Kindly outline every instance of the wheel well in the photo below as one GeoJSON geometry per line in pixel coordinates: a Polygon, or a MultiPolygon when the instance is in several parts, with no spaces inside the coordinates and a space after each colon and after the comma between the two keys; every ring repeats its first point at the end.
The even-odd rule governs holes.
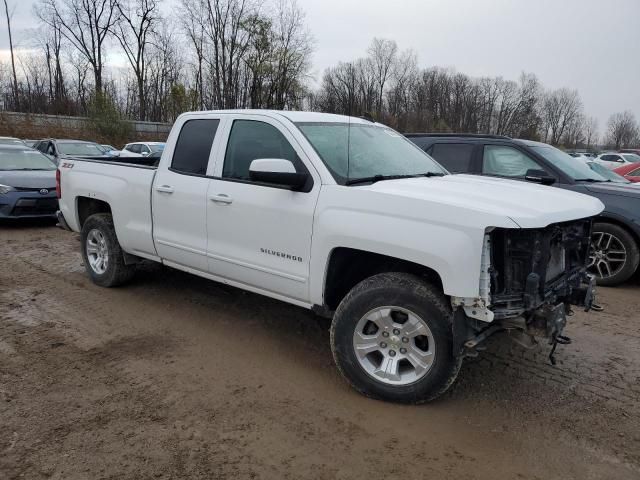
{"type": "Polygon", "coordinates": [[[78,221],[81,229],[87,218],[94,214],[101,213],[111,213],[110,205],[106,202],[101,200],[85,197],[78,197],[77,199],[78,221]]]}
{"type": "Polygon", "coordinates": [[[442,280],[436,271],[428,267],[408,261],[380,254],[350,248],[340,247],[333,250],[328,265],[325,282],[324,297],[324,306],[331,311],[335,310],[341,301],[352,288],[361,281],[376,274],[386,272],[398,272],[411,273],[425,278],[442,290],[442,280]]]}
{"type": "Polygon", "coordinates": [[[626,231],[632,236],[640,248],[640,238],[638,234],[634,230],[628,226],[623,222],[617,219],[610,217],[599,216],[594,218],[593,223],[607,223],[612,224],[624,229],[626,231]]]}

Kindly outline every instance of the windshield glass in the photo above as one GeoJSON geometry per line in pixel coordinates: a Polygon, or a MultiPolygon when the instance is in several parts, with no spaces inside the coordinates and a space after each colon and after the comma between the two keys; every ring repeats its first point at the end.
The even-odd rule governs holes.
{"type": "Polygon", "coordinates": [[[635,154],[623,154],[623,156],[628,162],[637,163],[635,162],[640,162],[640,156],[639,156],[635,154]]]}
{"type": "Polygon", "coordinates": [[[76,155],[80,156],[84,155],[89,156],[100,156],[104,154],[104,148],[97,144],[91,143],[69,142],[58,142],[57,144],[59,152],[65,155],[76,155]]]}
{"type": "Polygon", "coordinates": [[[564,152],[554,147],[547,145],[531,146],[531,148],[568,176],[574,180],[599,181],[607,181],[604,177],[592,170],[583,161],[573,158],[564,152]]]}
{"type": "Polygon", "coordinates": [[[24,150],[18,149],[0,149],[0,170],[6,171],[9,170],[55,170],[56,168],[55,164],[40,152],[30,149],[25,148],[24,150]]]}
{"type": "Polygon", "coordinates": [[[162,152],[165,146],[165,144],[151,144],[147,146],[150,148],[151,152],[162,152]]]}
{"type": "Polygon", "coordinates": [[[589,168],[600,175],[607,180],[618,183],[632,183],[627,180],[622,176],[608,169],[602,165],[594,162],[586,162],[589,168]]]}
{"type": "Polygon", "coordinates": [[[345,185],[347,181],[379,175],[383,176],[432,174],[447,174],[446,170],[418,147],[401,135],[388,127],[373,124],[321,122],[303,122],[296,124],[311,144],[339,184],[345,185]]]}

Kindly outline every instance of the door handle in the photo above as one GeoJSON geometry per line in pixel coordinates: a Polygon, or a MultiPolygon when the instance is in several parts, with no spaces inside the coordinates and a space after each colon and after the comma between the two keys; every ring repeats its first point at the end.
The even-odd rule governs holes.
{"type": "Polygon", "coordinates": [[[224,194],[216,194],[209,197],[209,199],[215,203],[227,205],[232,203],[232,200],[228,195],[224,194]]]}
{"type": "Polygon", "coordinates": [[[156,190],[159,192],[171,194],[174,192],[174,188],[172,186],[166,185],[161,185],[156,187],[156,190]]]}

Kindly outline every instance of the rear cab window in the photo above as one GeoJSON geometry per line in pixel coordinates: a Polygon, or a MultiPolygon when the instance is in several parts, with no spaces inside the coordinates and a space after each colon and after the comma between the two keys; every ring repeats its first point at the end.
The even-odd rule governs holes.
{"type": "Polygon", "coordinates": [[[190,175],[198,175],[202,176],[206,175],[210,155],[215,137],[220,121],[219,119],[192,119],[185,122],[180,131],[173,154],[171,165],[169,169],[174,172],[190,175]]]}

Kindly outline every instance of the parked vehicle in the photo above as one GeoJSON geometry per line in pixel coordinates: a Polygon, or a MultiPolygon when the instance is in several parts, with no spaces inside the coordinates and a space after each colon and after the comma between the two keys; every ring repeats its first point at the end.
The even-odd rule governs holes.
{"type": "Polygon", "coordinates": [[[627,164],[612,170],[617,174],[622,176],[629,181],[636,183],[640,182],[640,164],[627,164]]]}
{"type": "Polygon", "coordinates": [[[621,149],[620,148],[619,153],[632,153],[637,155],[640,156],[640,149],[621,149]]]}
{"type": "Polygon", "coordinates": [[[92,142],[76,140],[45,139],[37,142],[34,148],[49,156],[57,166],[61,157],[92,159],[100,160],[113,158],[109,155],[105,154],[104,150],[99,144],[92,142]]]}
{"type": "Polygon", "coordinates": [[[600,164],[611,170],[612,170],[618,167],[632,163],[636,163],[640,162],[640,156],[633,153],[604,153],[596,157],[595,161],[600,164]]]}
{"type": "Polygon", "coordinates": [[[610,170],[600,164],[593,161],[586,161],[585,164],[592,170],[601,176],[606,180],[616,183],[625,184],[630,184],[631,182],[623,176],[622,176],[615,172],[615,170],[610,170]]]}
{"type": "Polygon", "coordinates": [[[467,173],[546,184],[596,197],[604,203],[605,209],[597,218],[594,224],[589,264],[589,271],[596,275],[598,284],[611,286],[625,282],[637,271],[640,260],[639,246],[640,242],[640,190],[631,185],[616,184],[588,168],[584,163],[547,144],[525,140],[519,140],[501,136],[452,134],[411,134],[407,136],[453,173],[467,173]]]}
{"type": "Polygon", "coordinates": [[[142,157],[147,156],[154,152],[162,152],[165,146],[165,142],[136,142],[127,144],[123,149],[120,154],[121,157],[128,158],[142,157]]]}
{"type": "Polygon", "coordinates": [[[81,235],[81,249],[88,274],[95,283],[108,288],[129,281],[140,258],[150,260],[332,316],[331,339],[334,357],[340,371],[356,389],[371,397],[404,402],[420,402],[437,398],[453,384],[465,354],[475,355],[476,346],[493,333],[507,329],[529,340],[534,332],[560,341],[569,305],[591,306],[592,282],[586,272],[591,218],[604,208],[598,199],[572,192],[513,182],[452,175],[401,135],[382,125],[356,118],[318,113],[261,111],[219,111],[182,114],[175,122],[158,168],[112,162],[65,160],[59,165],[60,221],[81,235]]]}
{"type": "Polygon", "coordinates": [[[116,157],[121,155],[120,154],[120,150],[119,150],[112,146],[107,144],[102,144],[101,146],[105,154],[116,157]]]}
{"type": "Polygon", "coordinates": [[[25,146],[24,142],[21,140],[17,138],[13,137],[0,137],[0,145],[10,145],[25,146]]]}
{"type": "Polygon", "coordinates": [[[588,152],[582,152],[568,151],[567,153],[572,157],[577,158],[583,160],[591,160],[596,158],[597,156],[596,154],[588,152]]]}
{"type": "Polygon", "coordinates": [[[22,144],[23,145],[0,145],[0,218],[5,219],[44,217],[55,218],[58,205],[55,188],[56,167],[54,163],[43,154],[22,144]]]}

